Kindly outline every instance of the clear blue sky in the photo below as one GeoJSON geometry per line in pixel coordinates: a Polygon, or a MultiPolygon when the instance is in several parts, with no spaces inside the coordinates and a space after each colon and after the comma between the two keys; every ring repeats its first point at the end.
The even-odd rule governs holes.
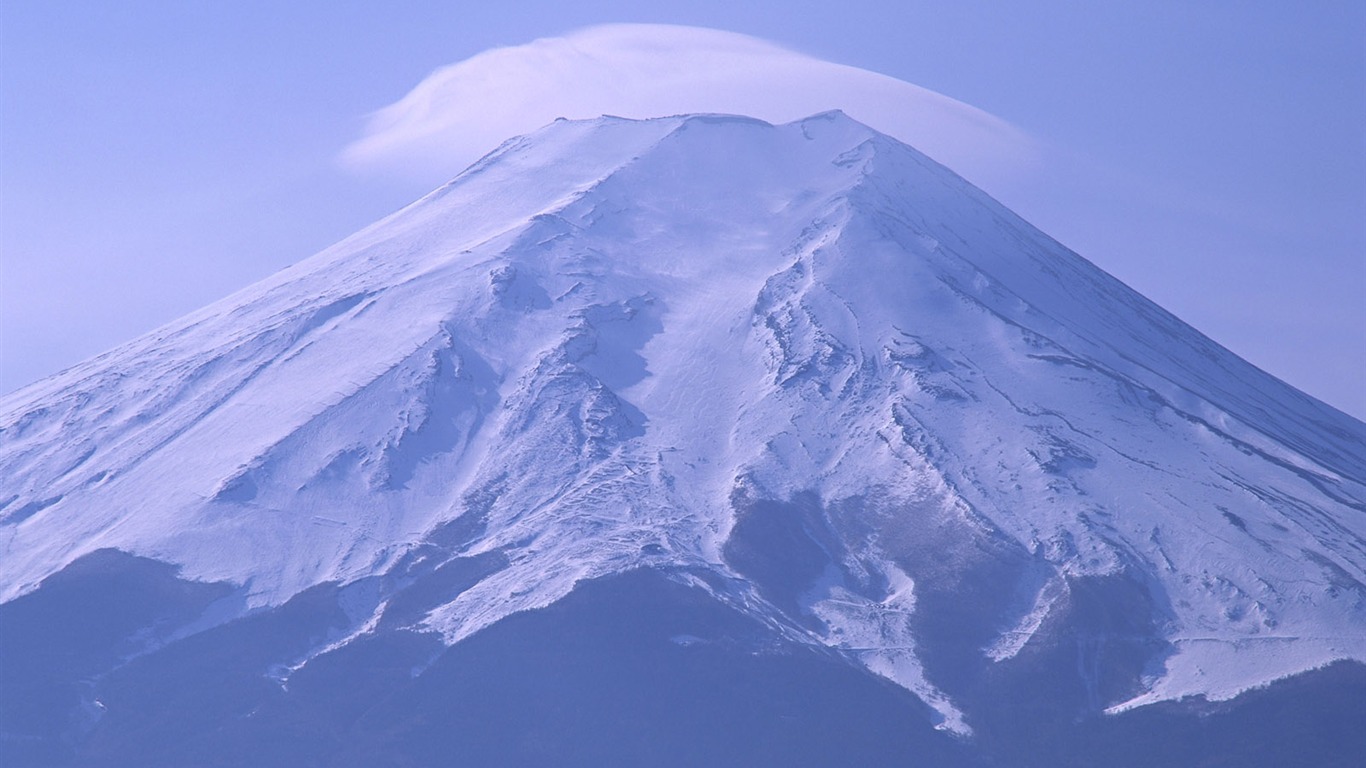
{"type": "Polygon", "coordinates": [[[818,57],[883,73],[944,93],[1009,121],[1053,150],[1034,191],[1014,205],[1026,218],[1254,363],[1359,418],[1366,417],[1366,4],[1358,2],[876,2],[696,2],[655,7],[639,2],[146,2],[94,3],[63,0],[7,0],[0,8],[0,391],[9,391],[139,334],[310,254],[427,191],[399,181],[346,171],[337,154],[361,132],[366,113],[397,100],[433,69],[485,50],[604,22],[658,22],[715,27],[762,37],[818,57]]]}

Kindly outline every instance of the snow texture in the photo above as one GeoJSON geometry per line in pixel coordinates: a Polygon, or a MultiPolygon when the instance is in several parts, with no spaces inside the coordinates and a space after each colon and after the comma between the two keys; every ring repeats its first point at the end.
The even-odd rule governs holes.
{"type": "MultiPolygon", "coordinates": [[[[1117,709],[1202,693],[1216,699],[1339,659],[1366,658],[1366,426],[1250,366],[1047,237],[927,157],[836,112],[781,126],[730,116],[562,121],[506,143],[446,186],[320,254],[144,337],[6,397],[0,404],[0,600],[14,599],[83,554],[109,547],[179,565],[185,577],[243,585],[241,612],[279,604],[315,584],[401,575],[421,560],[488,555],[500,564],[472,587],[416,620],[453,645],[511,614],[553,604],[586,580],[651,566],[698,586],[796,641],[826,647],[918,694],[955,733],[971,729],[951,695],[928,681],[919,649],[918,600],[930,571],[951,582],[982,541],[1017,552],[1025,564],[992,588],[1017,598],[979,652],[985,665],[1014,659],[1047,624],[1078,578],[1121,576],[1145,585],[1157,638],[1172,649],[1146,672],[1134,698],[1102,703],[1117,709]],[[819,575],[786,592],[737,566],[741,511],[761,502],[797,505],[806,498],[819,575]],[[930,546],[927,531],[946,531],[952,546],[930,546]]],[[[386,607],[383,588],[357,603],[357,634],[371,631],[386,607]]]]}

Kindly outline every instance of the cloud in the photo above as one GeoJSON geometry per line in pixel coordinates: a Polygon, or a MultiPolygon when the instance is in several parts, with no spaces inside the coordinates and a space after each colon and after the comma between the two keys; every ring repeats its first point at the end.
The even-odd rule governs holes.
{"type": "Polygon", "coordinates": [[[400,100],[372,115],[362,136],[343,151],[343,162],[354,169],[395,173],[437,185],[510,137],[535,130],[560,117],[583,119],[605,115],[642,118],[701,112],[743,114],[779,124],[831,109],[841,109],[855,119],[914,146],[989,190],[1035,167],[1038,153],[1033,141],[1016,128],[989,113],[924,88],[874,72],[817,59],[750,36],[704,28],[638,24],[615,24],[592,27],[522,45],[492,49],[435,71],[400,100]]]}

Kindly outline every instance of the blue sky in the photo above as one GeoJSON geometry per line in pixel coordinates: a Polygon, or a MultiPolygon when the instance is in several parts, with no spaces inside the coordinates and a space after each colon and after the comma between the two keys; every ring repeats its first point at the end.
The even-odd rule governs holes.
{"type": "Polygon", "coordinates": [[[954,2],[735,3],[699,0],[684,7],[617,2],[467,4],[448,2],[330,3],[88,2],[12,0],[0,8],[0,391],[10,391],[161,324],[320,249],[425,192],[425,180],[341,163],[341,152],[364,133],[367,115],[399,99],[435,69],[484,51],[613,21],[707,26],[756,36],[809,55],[899,78],[985,110],[1015,127],[1042,148],[1041,165],[999,196],[1041,228],[1254,363],[1359,418],[1366,416],[1366,6],[1353,2],[1268,2],[1020,3],[954,2]]]}

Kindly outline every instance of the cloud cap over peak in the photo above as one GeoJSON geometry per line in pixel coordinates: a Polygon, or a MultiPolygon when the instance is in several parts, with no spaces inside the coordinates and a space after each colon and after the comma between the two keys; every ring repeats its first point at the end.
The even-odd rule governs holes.
{"type": "Polygon", "coordinates": [[[511,136],[528,133],[558,118],[587,119],[605,115],[645,118],[694,113],[746,114],[778,125],[833,109],[920,149],[988,190],[1035,166],[1038,154],[1033,141],[1008,123],[981,110],[919,86],[870,71],[818,59],[751,36],[706,28],[645,24],[614,24],[591,27],[521,45],[492,49],[435,71],[398,101],[373,114],[362,136],[343,151],[343,162],[356,169],[394,172],[435,184],[445,180],[511,136]]]}

